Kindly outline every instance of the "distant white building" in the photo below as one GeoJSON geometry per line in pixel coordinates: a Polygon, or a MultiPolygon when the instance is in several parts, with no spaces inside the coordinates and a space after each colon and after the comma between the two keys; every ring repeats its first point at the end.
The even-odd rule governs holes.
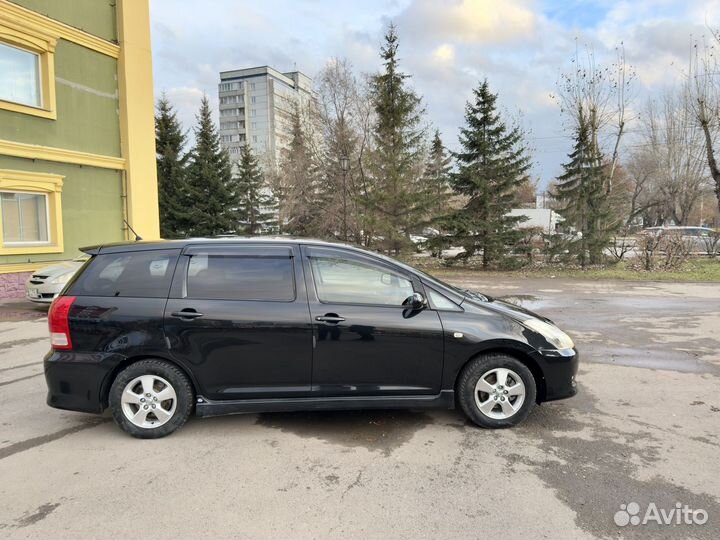
{"type": "Polygon", "coordinates": [[[560,223],[565,220],[556,212],[550,209],[544,208],[531,208],[527,209],[523,208],[521,209],[513,209],[506,215],[511,216],[524,216],[529,219],[518,224],[518,228],[522,229],[531,228],[542,228],[544,233],[548,234],[556,232],[560,223]]]}
{"type": "Polygon", "coordinates": [[[551,208],[555,207],[557,203],[556,199],[547,191],[543,191],[536,194],[536,208],[540,209],[544,209],[551,208]]]}
{"type": "Polygon", "coordinates": [[[298,71],[282,73],[269,66],[258,67],[220,72],[219,93],[220,137],[223,148],[227,149],[233,162],[238,161],[242,146],[247,142],[255,155],[261,158],[261,165],[276,164],[280,156],[280,150],[289,144],[291,129],[291,117],[295,104],[305,102],[313,98],[312,81],[309,77],[298,71]]]}

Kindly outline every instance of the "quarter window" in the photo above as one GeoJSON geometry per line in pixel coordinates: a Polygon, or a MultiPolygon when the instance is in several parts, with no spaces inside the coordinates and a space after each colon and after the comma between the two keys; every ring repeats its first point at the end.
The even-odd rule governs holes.
{"type": "Polygon", "coordinates": [[[102,254],[95,256],[73,285],[68,294],[84,296],[141,297],[146,298],[163,298],[167,297],[174,269],[180,250],[155,250],[148,251],[102,254]]]}
{"type": "Polygon", "coordinates": [[[3,245],[14,244],[49,243],[48,212],[47,195],[43,194],[2,192],[0,196],[1,205],[3,240],[3,245]]]}
{"type": "Polygon", "coordinates": [[[453,311],[458,311],[459,309],[458,305],[453,302],[449,299],[440,293],[432,289],[426,287],[430,302],[434,309],[440,310],[453,311]]]}
{"type": "Polygon", "coordinates": [[[295,298],[295,285],[292,259],[288,257],[236,256],[230,255],[200,254],[191,256],[188,266],[187,281],[187,298],[203,299],[292,302],[295,298]]]}
{"type": "Polygon", "coordinates": [[[23,49],[0,43],[0,99],[24,105],[35,107],[42,107],[40,71],[40,60],[37,54],[23,49]]]}
{"type": "Polygon", "coordinates": [[[350,303],[380,305],[399,306],[414,292],[411,281],[404,277],[387,269],[353,260],[335,258],[311,257],[311,265],[319,300],[326,303],[350,303]]]}

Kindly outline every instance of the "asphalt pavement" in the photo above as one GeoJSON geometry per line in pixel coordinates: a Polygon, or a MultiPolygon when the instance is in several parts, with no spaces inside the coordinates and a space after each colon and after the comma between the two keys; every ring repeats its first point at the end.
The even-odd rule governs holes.
{"type": "Polygon", "coordinates": [[[179,432],[162,440],[142,441],[126,436],[108,418],[47,408],[41,358],[48,349],[46,312],[22,301],[0,305],[0,538],[508,538],[718,538],[720,534],[720,476],[718,470],[720,439],[720,285],[486,278],[479,274],[453,277],[455,283],[514,301],[549,316],[572,335],[582,352],[578,397],[537,406],[525,423],[511,430],[487,431],[470,426],[459,411],[403,411],[280,413],[190,420],[179,432]]]}

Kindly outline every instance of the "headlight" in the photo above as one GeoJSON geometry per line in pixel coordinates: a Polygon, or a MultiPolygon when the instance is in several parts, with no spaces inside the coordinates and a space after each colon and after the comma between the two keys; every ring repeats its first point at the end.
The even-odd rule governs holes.
{"type": "Polygon", "coordinates": [[[74,272],[70,271],[72,272],[67,272],[58,276],[53,279],[52,279],[50,283],[55,284],[64,284],[68,282],[70,278],[74,275],[74,272]]]}
{"type": "Polygon", "coordinates": [[[558,349],[569,349],[574,347],[574,344],[571,338],[565,333],[555,326],[535,318],[531,318],[523,321],[524,325],[542,335],[550,343],[558,349]]]}

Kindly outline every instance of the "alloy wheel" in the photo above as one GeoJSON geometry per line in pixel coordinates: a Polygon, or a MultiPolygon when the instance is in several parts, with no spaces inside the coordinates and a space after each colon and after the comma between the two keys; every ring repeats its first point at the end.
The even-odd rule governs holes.
{"type": "Polygon", "coordinates": [[[476,383],[474,395],[477,408],[487,417],[498,420],[508,419],[517,413],[521,408],[525,400],[526,388],[520,376],[512,370],[505,368],[494,368],[483,374],[476,383]]]}
{"type": "Polygon", "coordinates": [[[160,427],[166,423],[173,417],[177,404],[177,396],[175,390],[169,382],[163,378],[156,375],[147,374],[137,377],[129,382],[123,390],[121,397],[121,405],[124,416],[135,426],[148,429],[160,427]]]}

